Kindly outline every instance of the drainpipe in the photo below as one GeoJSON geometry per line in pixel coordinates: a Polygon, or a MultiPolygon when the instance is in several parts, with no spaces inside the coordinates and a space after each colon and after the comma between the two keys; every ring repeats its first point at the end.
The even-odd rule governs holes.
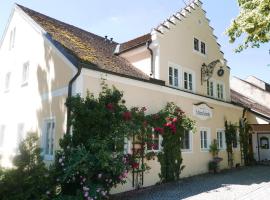
{"type": "MultiPolygon", "coordinates": [[[[68,88],[68,97],[69,99],[72,95],[72,88],[73,84],[80,75],[81,73],[82,67],[80,66],[80,62],[77,67],[78,71],[77,69],[77,72],[73,78],[69,81],[68,88]]],[[[71,111],[69,107],[67,107],[67,119],[66,130],[66,134],[70,134],[70,119],[71,111]]]]}
{"type": "Polygon", "coordinates": [[[153,50],[150,48],[150,44],[153,42],[151,40],[147,42],[147,49],[149,50],[151,57],[151,75],[154,79],[155,73],[154,69],[153,56],[153,50]]]}

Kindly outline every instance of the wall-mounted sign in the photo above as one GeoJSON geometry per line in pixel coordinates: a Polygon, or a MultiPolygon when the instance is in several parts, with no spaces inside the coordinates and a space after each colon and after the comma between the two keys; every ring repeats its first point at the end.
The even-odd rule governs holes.
{"type": "Polygon", "coordinates": [[[202,120],[206,120],[212,118],[212,110],[213,108],[209,106],[205,103],[197,103],[199,104],[194,104],[193,107],[193,114],[197,117],[202,120]]]}

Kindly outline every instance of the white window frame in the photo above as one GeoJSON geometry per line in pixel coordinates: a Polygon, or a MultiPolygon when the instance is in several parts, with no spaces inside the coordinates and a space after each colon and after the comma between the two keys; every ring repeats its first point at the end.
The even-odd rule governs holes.
{"type": "MultiPolygon", "coordinates": [[[[158,141],[159,145],[158,143],[158,149],[157,150],[153,149],[153,146],[151,150],[149,150],[147,144],[145,145],[146,151],[147,152],[156,152],[154,153],[159,152],[162,150],[162,146],[161,146],[163,138],[162,137],[160,134],[158,134],[159,138],[159,143],[158,141]]],[[[153,130],[152,136],[155,134],[153,130]]]]}
{"type": "Polygon", "coordinates": [[[185,149],[183,148],[181,149],[182,153],[192,153],[193,151],[193,132],[192,131],[188,131],[189,135],[189,149],[185,149]]]}
{"type": "Polygon", "coordinates": [[[193,50],[197,52],[200,52],[200,41],[197,37],[193,37],[193,50]],[[198,49],[195,49],[195,38],[198,42],[198,49]]]}
{"type": "Polygon", "coordinates": [[[217,80],[215,85],[216,85],[215,91],[216,89],[216,98],[220,100],[225,100],[226,99],[225,92],[225,84],[222,82],[218,81],[217,80]],[[219,85],[222,85],[222,97],[223,98],[219,97],[218,89],[219,85]]]}
{"type": "Polygon", "coordinates": [[[226,139],[225,130],[223,129],[217,129],[216,132],[217,141],[217,145],[219,150],[225,150],[226,148],[226,139]],[[220,141],[219,135],[220,133],[222,137],[222,141],[220,141]]]}
{"type": "Polygon", "coordinates": [[[6,125],[3,125],[3,123],[0,127],[0,149],[3,148],[4,144],[5,137],[6,125]]]}
{"type": "Polygon", "coordinates": [[[6,92],[9,92],[10,88],[11,78],[11,72],[7,72],[5,76],[5,80],[4,85],[5,83],[4,87],[4,91],[6,92]]]}
{"type": "Polygon", "coordinates": [[[131,150],[132,146],[132,142],[131,142],[130,138],[125,138],[124,141],[124,154],[131,154],[132,153],[131,150]]]}
{"type": "Polygon", "coordinates": [[[201,41],[199,42],[200,46],[199,44],[200,48],[200,52],[202,55],[206,55],[207,53],[206,47],[206,43],[203,41],[201,41]],[[204,45],[204,54],[202,51],[202,42],[204,45]]]}
{"type": "Polygon", "coordinates": [[[206,84],[207,84],[207,96],[214,98],[215,98],[215,81],[211,79],[209,79],[206,84]],[[212,86],[213,91],[212,92],[214,94],[211,95],[211,89],[210,91],[211,86],[210,88],[211,82],[212,84],[213,88],[212,86]]]}
{"type": "Polygon", "coordinates": [[[181,67],[175,64],[169,62],[168,67],[168,85],[175,88],[181,88],[181,67]],[[177,69],[178,71],[178,86],[175,85],[175,79],[174,70],[177,69]],[[170,68],[172,68],[172,84],[170,84],[170,68]]]}
{"type": "Polygon", "coordinates": [[[201,152],[208,152],[209,150],[211,138],[211,129],[206,127],[202,127],[199,129],[200,139],[200,146],[201,152]],[[202,147],[202,139],[201,134],[202,130],[204,132],[205,130],[206,134],[206,138],[207,137],[206,139],[207,145],[206,149],[205,147],[202,147]]]}
{"type": "Polygon", "coordinates": [[[53,118],[48,118],[44,119],[43,126],[42,139],[43,137],[42,147],[42,151],[44,156],[44,160],[46,160],[50,161],[54,160],[55,152],[55,147],[56,141],[55,143],[56,126],[56,122],[55,117],[51,117],[53,118]],[[49,150],[48,148],[49,153],[46,153],[47,149],[47,137],[46,139],[47,133],[46,134],[47,128],[47,124],[50,123],[54,123],[54,128],[52,133],[51,131],[51,135],[53,143],[53,149],[52,149],[51,148],[51,140],[49,140],[49,150]],[[52,154],[50,153],[51,151],[52,150],[52,153],[52,154]]]}
{"type": "Polygon", "coordinates": [[[29,71],[30,65],[29,61],[28,61],[24,63],[22,69],[22,81],[21,85],[23,86],[26,86],[28,84],[29,78],[29,71]]]}
{"type": "Polygon", "coordinates": [[[182,81],[183,90],[193,92],[197,91],[196,90],[196,79],[195,72],[192,70],[185,68],[183,68],[182,73],[182,78],[183,76],[182,81]],[[185,88],[185,78],[184,74],[187,73],[188,75],[188,89],[185,88]],[[190,82],[189,78],[189,74],[191,74],[192,78],[192,90],[189,89],[189,82],[190,82]]]}

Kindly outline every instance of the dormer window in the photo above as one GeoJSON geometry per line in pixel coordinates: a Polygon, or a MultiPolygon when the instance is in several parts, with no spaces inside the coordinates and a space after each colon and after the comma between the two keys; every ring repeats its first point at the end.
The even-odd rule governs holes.
{"type": "Polygon", "coordinates": [[[169,67],[169,85],[173,86],[174,87],[179,87],[179,72],[178,68],[173,67],[169,67]]]}
{"type": "Polygon", "coordinates": [[[194,50],[199,51],[199,40],[196,38],[194,38],[194,50]]]}

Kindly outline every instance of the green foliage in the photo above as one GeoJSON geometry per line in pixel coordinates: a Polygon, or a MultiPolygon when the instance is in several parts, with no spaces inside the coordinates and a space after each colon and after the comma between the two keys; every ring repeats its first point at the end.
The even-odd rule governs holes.
{"type": "Polygon", "coordinates": [[[20,144],[19,149],[19,154],[13,159],[14,169],[1,170],[0,175],[0,200],[8,200],[13,199],[19,200],[48,199],[47,193],[50,189],[50,181],[51,181],[48,170],[45,166],[40,155],[41,151],[37,143],[38,139],[37,135],[33,134],[29,134],[25,140],[20,144]]]}
{"type": "Polygon", "coordinates": [[[236,143],[237,143],[237,126],[233,124],[229,123],[226,120],[225,122],[225,133],[226,143],[228,158],[228,163],[230,167],[233,167],[233,144],[236,143]]]}
{"type": "Polygon", "coordinates": [[[209,151],[212,155],[213,158],[217,156],[218,156],[219,150],[217,143],[217,141],[215,138],[209,147],[209,151]]]}
{"type": "Polygon", "coordinates": [[[124,139],[137,129],[132,122],[132,113],[128,110],[124,104],[126,102],[122,99],[123,94],[115,88],[110,89],[107,85],[103,83],[102,91],[97,99],[89,93],[84,99],[79,96],[72,97],[67,100],[66,104],[71,111],[70,121],[72,128],[72,135],[66,134],[60,142],[61,150],[57,152],[55,163],[55,168],[57,180],[61,191],[57,194],[57,198],[70,198],[75,197],[94,199],[103,199],[107,197],[111,188],[120,183],[124,183],[130,168],[129,161],[129,156],[124,154],[124,139]]]}
{"type": "Polygon", "coordinates": [[[249,47],[259,47],[261,43],[266,43],[270,41],[270,0],[237,0],[240,7],[240,14],[233,21],[226,33],[229,37],[232,44],[238,37],[244,36],[244,40],[242,44],[236,49],[236,52],[239,52],[249,47]]]}
{"type": "Polygon", "coordinates": [[[209,161],[208,166],[209,171],[214,171],[212,172],[216,173],[219,167],[218,162],[213,161],[215,160],[210,160],[212,161],[209,161]]]}
{"type": "Polygon", "coordinates": [[[182,164],[181,145],[181,139],[183,136],[184,130],[193,130],[195,126],[195,122],[188,118],[180,108],[173,103],[168,103],[165,108],[156,114],[149,116],[149,122],[154,129],[155,132],[162,135],[163,138],[162,143],[162,149],[158,156],[158,160],[161,165],[161,171],[160,176],[161,182],[166,182],[178,180],[180,178],[180,174],[184,167],[182,164]]]}
{"type": "Polygon", "coordinates": [[[243,154],[244,160],[245,165],[249,165],[254,159],[253,158],[253,153],[250,151],[249,146],[249,138],[251,137],[251,133],[250,132],[251,128],[246,119],[241,119],[239,122],[239,134],[240,140],[241,150],[243,154]]]}

